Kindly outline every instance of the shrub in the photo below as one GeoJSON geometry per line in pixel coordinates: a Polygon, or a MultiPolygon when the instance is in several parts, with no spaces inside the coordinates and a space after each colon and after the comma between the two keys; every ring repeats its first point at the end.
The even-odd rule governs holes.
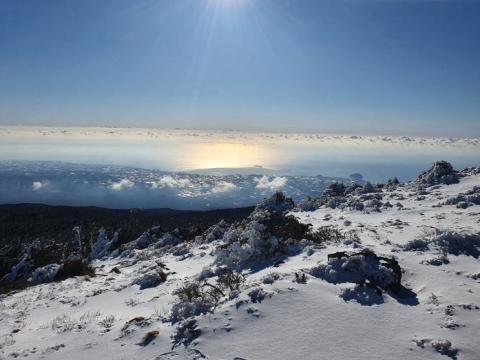
{"type": "Polygon", "coordinates": [[[359,284],[363,284],[367,281],[379,288],[386,290],[395,289],[400,286],[402,274],[401,268],[397,261],[393,258],[378,256],[373,252],[367,249],[356,253],[339,252],[333,253],[328,255],[328,263],[320,265],[310,270],[311,275],[325,280],[332,283],[338,283],[351,282],[359,284]]]}
{"type": "Polygon", "coordinates": [[[291,215],[287,216],[277,212],[273,212],[266,221],[262,222],[266,226],[266,230],[273,236],[278,238],[289,239],[294,239],[299,240],[303,239],[310,230],[311,225],[304,224],[299,222],[298,219],[291,215]]]}
{"type": "Polygon", "coordinates": [[[100,325],[107,329],[110,329],[113,325],[115,321],[115,317],[114,315],[110,315],[108,316],[107,316],[103,319],[100,322],[99,320],[99,325],[100,325]]]}
{"type": "Polygon", "coordinates": [[[35,269],[32,273],[32,282],[36,284],[45,283],[47,283],[53,281],[57,275],[58,271],[60,270],[61,266],[57,264],[51,264],[35,269]]]}
{"type": "Polygon", "coordinates": [[[306,284],[307,281],[305,273],[299,273],[295,272],[295,277],[294,282],[301,284],[306,284]]]}
{"type": "Polygon", "coordinates": [[[180,345],[183,345],[187,347],[190,343],[201,335],[201,330],[198,328],[196,320],[192,319],[187,319],[178,325],[175,332],[172,336],[173,344],[173,348],[174,348],[180,345]]]}
{"type": "Polygon", "coordinates": [[[136,280],[132,283],[140,286],[140,290],[155,287],[166,281],[167,277],[167,273],[160,269],[160,270],[147,273],[136,279],[136,280]]]}
{"type": "Polygon", "coordinates": [[[344,241],[345,237],[336,226],[323,226],[310,233],[308,239],[318,244],[324,243],[330,241],[337,242],[344,241]]]}
{"type": "Polygon", "coordinates": [[[58,271],[55,277],[55,281],[60,281],[72,277],[86,275],[91,276],[95,276],[95,272],[93,268],[86,262],[79,259],[66,259],[58,271]]]}
{"type": "Polygon", "coordinates": [[[201,293],[201,287],[199,282],[192,282],[186,284],[173,292],[173,294],[177,296],[180,300],[185,300],[191,302],[196,299],[201,298],[202,294],[201,293]]]}
{"type": "Polygon", "coordinates": [[[343,183],[339,182],[335,182],[328,185],[323,194],[324,195],[330,197],[344,196],[345,195],[346,187],[343,183]]]}
{"type": "Polygon", "coordinates": [[[240,289],[245,282],[245,277],[240,273],[227,268],[223,274],[218,277],[217,284],[218,284],[220,288],[229,290],[230,291],[236,291],[240,290],[240,289]]]}
{"type": "Polygon", "coordinates": [[[77,326],[77,322],[66,314],[65,314],[57,316],[55,319],[52,320],[51,325],[51,329],[60,333],[64,332],[71,331],[77,326]]]}
{"type": "Polygon", "coordinates": [[[430,186],[438,184],[444,184],[448,185],[458,183],[459,181],[458,173],[454,170],[451,164],[445,161],[436,161],[430,170],[424,172],[418,177],[417,182],[430,186]]]}
{"type": "Polygon", "coordinates": [[[201,285],[198,281],[194,281],[185,285],[174,291],[173,294],[177,296],[178,302],[174,303],[172,307],[169,319],[173,324],[184,319],[213,311],[221,296],[219,292],[211,288],[205,289],[206,287],[201,285]]]}

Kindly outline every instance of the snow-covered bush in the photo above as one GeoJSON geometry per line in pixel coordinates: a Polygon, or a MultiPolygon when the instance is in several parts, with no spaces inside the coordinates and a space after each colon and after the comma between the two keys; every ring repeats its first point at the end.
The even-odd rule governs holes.
{"type": "Polygon", "coordinates": [[[440,266],[446,264],[447,264],[450,262],[447,256],[443,255],[439,255],[439,256],[429,259],[423,260],[419,263],[427,265],[440,266]]]}
{"type": "MultiPolygon", "coordinates": [[[[225,300],[235,298],[242,288],[245,282],[244,276],[240,273],[228,268],[217,268],[215,273],[219,274],[215,285],[204,280],[203,282],[197,281],[190,282],[175,290],[173,294],[177,296],[177,301],[173,304],[170,315],[169,320],[173,323],[180,321],[187,318],[207,313],[212,312],[219,303],[225,300]]],[[[209,273],[214,274],[211,270],[209,273]]]]}
{"type": "Polygon", "coordinates": [[[458,173],[455,171],[450,163],[446,161],[439,161],[434,163],[431,169],[422,173],[417,179],[416,182],[422,184],[429,186],[440,184],[446,184],[446,185],[458,183],[459,181],[458,173]]]}
{"type": "Polygon", "coordinates": [[[162,248],[168,246],[176,246],[181,243],[181,241],[176,235],[169,233],[165,233],[159,238],[155,244],[155,248],[162,248]]]}
{"type": "Polygon", "coordinates": [[[1,280],[14,281],[20,279],[27,279],[30,275],[31,271],[34,266],[35,259],[36,255],[40,252],[41,248],[41,243],[38,241],[34,241],[26,247],[26,249],[23,255],[18,263],[12,267],[11,271],[4,276],[1,280]]]}
{"type": "Polygon", "coordinates": [[[267,209],[257,208],[249,217],[247,221],[230,228],[223,236],[224,245],[218,247],[215,251],[216,258],[215,263],[239,271],[251,265],[257,261],[263,261],[267,259],[271,259],[277,255],[290,255],[298,252],[302,250],[306,243],[300,241],[310,228],[306,225],[302,224],[292,217],[289,217],[277,212],[271,212],[267,209]]]}
{"type": "Polygon", "coordinates": [[[459,194],[455,196],[448,199],[443,203],[446,205],[456,205],[460,202],[466,202],[467,200],[467,199],[466,195],[462,194],[459,194]]]}
{"type": "Polygon", "coordinates": [[[95,272],[93,268],[89,264],[87,261],[73,258],[69,258],[62,263],[56,275],[55,280],[63,280],[72,277],[84,275],[95,276],[95,272]]]}
{"type": "Polygon", "coordinates": [[[448,340],[444,339],[441,339],[437,340],[433,340],[431,343],[432,348],[439,353],[443,355],[445,355],[454,359],[456,359],[456,358],[458,351],[455,347],[453,347],[451,342],[448,340]]]}
{"type": "Polygon", "coordinates": [[[331,197],[340,197],[345,195],[346,187],[343,183],[339,182],[330,183],[323,193],[324,196],[331,197]]]}
{"type": "Polygon", "coordinates": [[[390,289],[400,285],[401,281],[401,269],[397,261],[392,258],[381,257],[369,250],[365,250],[357,253],[338,252],[333,254],[329,254],[327,264],[322,264],[309,270],[309,273],[313,276],[318,277],[332,283],[340,283],[349,282],[363,284],[367,280],[374,285],[383,289],[390,289]]]}
{"type": "Polygon", "coordinates": [[[137,249],[144,249],[146,248],[153,243],[158,241],[158,239],[162,234],[160,227],[154,227],[141,234],[139,238],[134,241],[134,245],[135,245],[137,249]]]}
{"type": "Polygon", "coordinates": [[[328,198],[327,203],[326,201],[326,206],[332,209],[341,208],[343,208],[343,206],[346,202],[347,204],[347,199],[345,197],[339,196],[334,197],[328,198]]]}
{"type": "Polygon", "coordinates": [[[362,194],[366,194],[375,193],[376,191],[375,187],[369,182],[366,182],[362,188],[360,193],[362,194]]]}
{"type": "Polygon", "coordinates": [[[365,205],[361,201],[357,200],[354,200],[350,202],[349,205],[348,205],[351,210],[362,211],[365,209],[365,205]]]}
{"type": "Polygon", "coordinates": [[[425,251],[429,249],[429,241],[422,239],[415,239],[408,241],[402,248],[406,251],[425,251]]]}
{"type": "Polygon", "coordinates": [[[279,273],[273,272],[274,273],[267,274],[267,275],[263,277],[262,282],[265,284],[272,284],[276,281],[282,278],[282,277],[279,273]]]}
{"type": "Polygon", "coordinates": [[[304,211],[308,212],[318,210],[322,204],[320,200],[309,197],[307,198],[302,200],[297,204],[296,209],[296,210],[300,211],[304,211]]]}
{"type": "Polygon", "coordinates": [[[31,277],[33,283],[38,284],[52,282],[55,278],[61,266],[57,264],[50,264],[43,267],[38,268],[33,271],[31,277]]]}
{"type": "Polygon", "coordinates": [[[195,238],[195,243],[198,244],[210,243],[216,240],[218,240],[222,238],[229,227],[229,225],[225,220],[221,220],[220,222],[212,226],[200,235],[195,238]]]}
{"type": "Polygon", "coordinates": [[[109,241],[105,229],[101,228],[99,231],[96,242],[93,245],[90,254],[90,258],[91,260],[95,259],[99,259],[109,255],[112,250],[118,245],[118,234],[116,231],[113,236],[109,241]]]}
{"type": "Polygon", "coordinates": [[[175,256],[183,256],[184,258],[188,255],[190,255],[191,256],[189,244],[185,243],[181,243],[174,248],[171,253],[175,256]]]}
{"type": "Polygon", "coordinates": [[[217,285],[223,290],[230,291],[239,291],[245,282],[245,277],[241,273],[234,271],[230,269],[225,269],[222,274],[218,277],[217,281],[217,285]]]}
{"type": "Polygon", "coordinates": [[[62,314],[53,319],[50,325],[51,329],[56,332],[61,333],[71,331],[78,327],[78,321],[77,321],[66,314],[62,314]]]}
{"type": "Polygon", "coordinates": [[[455,255],[461,255],[461,254],[474,257],[479,259],[480,253],[480,235],[458,233],[454,232],[447,231],[440,234],[431,241],[437,247],[444,253],[455,255]]]}
{"type": "Polygon", "coordinates": [[[183,321],[177,326],[174,334],[172,335],[173,345],[174,348],[180,345],[187,347],[190,343],[201,335],[201,331],[198,327],[196,320],[192,319],[188,319],[183,321]]]}
{"type": "Polygon", "coordinates": [[[100,325],[106,329],[110,329],[114,325],[115,321],[115,316],[113,315],[109,315],[103,318],[103,319],[99,321],[99,325],[100,325]]]}
{"type": "Polygon", "coordinates": [[[400,183],[397,177],[393,177],[395,178],[388,179],[387,183],[385,187],[387,191],[395,191],[400,184],[400,183]]]}
{"type": "Polygon", "coordinates": [[[279,191],[275,193],[269,198],[264,200],[261,204],[257,206],[257,209],[266,209],[272,211],[279,212],[283,212],[292,210],[295,206],[293,200],[290,198],[285,196],[283,192],[279,191]]]}
{"type": "Polygon", "coordinates": [[[446,205],[456,205],[456,207],[464,209],[470,206],[476,205],[480,205],[480,187],[476,186],[474,188],[464,193],[460,193],[455,196],[449,198],[443,203],[446,205]]]}
{"type": "Polygon", "coordinates": [[[167,277],[167,274],[161,270],[157,270],[159,271],[152,271],[145,274],[134,280],[133,283],[140,286],[140,290],[155,287],[166,281],[167,277]]]}
{"type": "Polygon", "coordinates": [[[77,226],[73,228],[73,236],[67,240],[64,246],[63,253],[63,261],[73,261],[82,260],[84,256],[84,247],[82,230],[81,226],[77,226]]]}
{"type": "Polygon", "coordinates": [[[345,239],[344,235],[342,234],[336,226],[322,226],[311,232],[311,236],[310,239],[314,242],[318,244],[329,242],[339,242],[345,239]]]}
{"type": "Polygon", "coordinates": [[[424,235],[424,238],[410,241],[404,246],[404,250],[409,251],[425,251],[431,248],[437,249],[441,254],[463,255],[471,256],[476,258],[480,258],[480,235],[476,234],[468,234],[449,231],[445,231],[441,232],[437,231],[432,233],[424,235]]]}
{"type": "Polygon", "coordinates": [[[170,244],[170,242],[174,241],[171,236],[175,237],[176,236],[163,233],[159,226],[155,226],[144,232],[136,239],[127,243],[122,245],[122,252],[121,256],[125,257],[125,253],[131,252],[133,250],[142,250],[148,248],[151,244],[156,244],[160,241],[164,241],[165,245],[160,244],[156,247],[161,247],[170,244]]]}
{"type": "Polygon", "coordinates": [[[191,282],[174,291],[174,296],[176,294],[177,300],[173,305],[170,312],[169,321],[175,323],[191,317],[211,312],[217,304],[216,299],[206,292],[199,282],[191,282]]]}
{"type": "Polygon", "coordinates": [[[261,287],[257,287],[248,292],[248,295],[253,303],[260,303],[267,297],[271,297],[273,294],[269,292],[267,292],[261,287]]]}

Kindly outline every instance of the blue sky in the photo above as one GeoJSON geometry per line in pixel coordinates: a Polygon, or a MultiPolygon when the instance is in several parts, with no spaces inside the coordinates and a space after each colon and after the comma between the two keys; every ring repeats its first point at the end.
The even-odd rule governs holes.
{"type": "Polygon", "coordinates": [[[425,135],[480,136],[480,1],[409,1],[252,0],[1,0],[0,5],[0,124],[63,125],[95,125],[204,128],[425,135]]]}

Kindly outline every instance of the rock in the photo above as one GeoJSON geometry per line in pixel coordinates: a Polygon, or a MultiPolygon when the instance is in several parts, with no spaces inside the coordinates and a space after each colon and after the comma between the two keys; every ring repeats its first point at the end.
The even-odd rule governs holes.
{"type": "Polygon", "coordinates": [[[151,331],[145,334],[142,340],[138,345],[143,346],[145,346],[149,344],[159,335],[159,331],[153,330],[155,331],[151,331]]]}

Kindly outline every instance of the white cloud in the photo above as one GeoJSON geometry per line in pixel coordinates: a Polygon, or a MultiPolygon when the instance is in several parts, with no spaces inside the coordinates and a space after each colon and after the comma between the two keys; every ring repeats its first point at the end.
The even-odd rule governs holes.
{"type": "Polygon", "coordinates": [[[38,181],[34,181],[32,184],[32,187],[33,191],[37,191],[40,190],[48,184],[45,182],[38,181]]]}
{"type": "Polygon", "coordinates": [[[234,184],[229,182],[223,181],[219,181],[210,191],[210,193],[223,193],[235,190],[238,187],[234,184]]]}
{"type": "Polygon", "coordinates": [[[254,181],[258,182],[257,183],[256,188],[259,189],[269,189],[274,190],[279,189],[285,186],[287,182],[287,178],[285,177],[274,177],[271,181],[268,176],[263,176],[260,178],[254,178],[254,181]]]}
{"type": "Polygon", "coordinates": [[[175,178],[169,175],[168,175],[161,177],[158,182],[152,184],[152,188],[160,188],[164,187],[177,188],[185,188],[193,185],[189,178],[175,178]]]}
{"type": "Polygon", "coordinates": [[[131,188],[135,185],[134,182],[130,181],[131,180],[124,178],[126,179],[123,179],[118,182],[113,182],[110,186],[112,190],[119,191],[127,188],[131,188]]]}

